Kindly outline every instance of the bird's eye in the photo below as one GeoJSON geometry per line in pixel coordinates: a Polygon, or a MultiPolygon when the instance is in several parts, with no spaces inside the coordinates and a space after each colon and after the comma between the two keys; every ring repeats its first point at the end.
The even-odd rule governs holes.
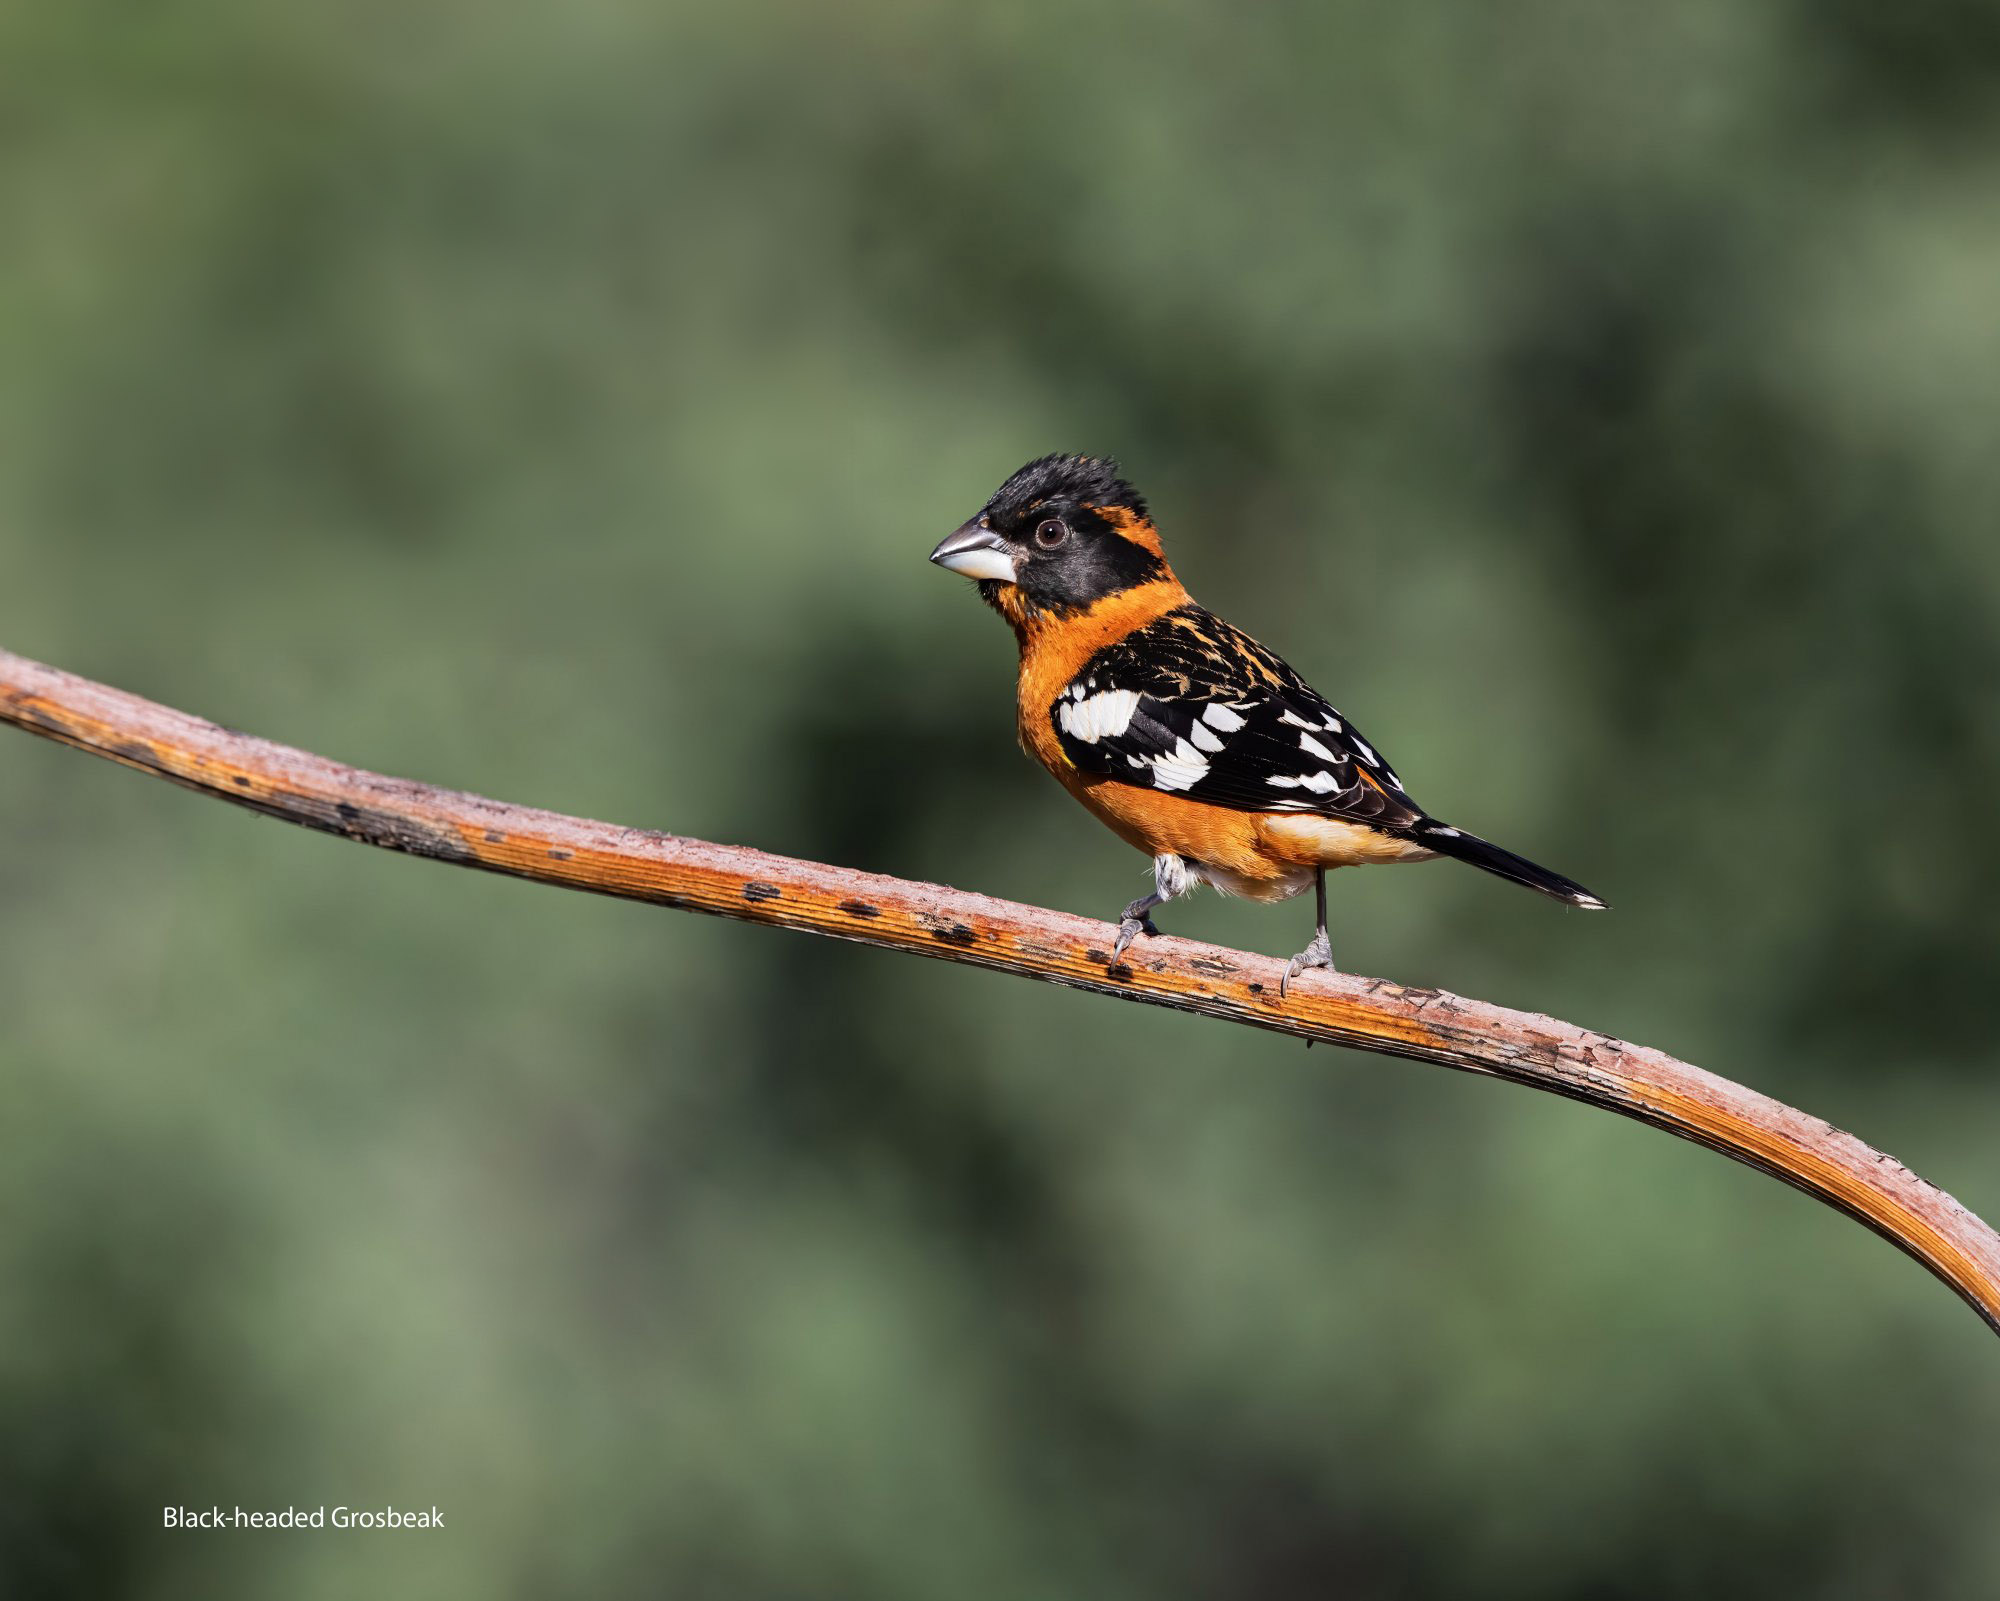
{"type": "Polygon", "coordinates": [[[1035,528],[1034,535],[1037,544],[1045,548],[1052,549],[1062,544],[1069,534],[1068,526],[1060,519],[1051,518],[1043,521],[1035,528]]]}

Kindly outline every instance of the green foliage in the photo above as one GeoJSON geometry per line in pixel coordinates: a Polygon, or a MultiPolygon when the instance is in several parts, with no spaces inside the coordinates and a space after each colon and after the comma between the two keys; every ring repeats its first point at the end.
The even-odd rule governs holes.
{"type": "MultiPolygon", "coordinates": [[[[174,704],[359,763],[525,801],[1113,914],[1143,867],[1013,751],[1005,631],[922,556],[1019,462],[1053,448],[1117,452],[1151,499],[1200,598],[1279,647],[1379,740],[1427,805],[1602,889],[1618,910],[1592,921],[1456,868],[1335,879],[1341,964],[1549,1011],[1667,1048],[1829,1116],[2000,1216],[1992,1021],[2000,596],[1992,425],[2000,395],[2000,58],[1989,7],[1833,5],[1063,6],[289,6],[22,4],[0,13],[0,643],[174,704]]],[[[2000,1370],[1974,1317],[1877,1240],[1757,1175],[1562,1102],[951,969],[440,870],[277,827],[10,734],[0,757],[0,1558],[18,1595],[897,1597],[1990,1596],[2000,1581],[2000,1370]],[[438,1534],[167,1534],[163,1505],[439,1504],[438,1534]]],[[[1168,909],[1166,926],[1289,953],[1308,913],[1201,902],[1168,909]]]]}

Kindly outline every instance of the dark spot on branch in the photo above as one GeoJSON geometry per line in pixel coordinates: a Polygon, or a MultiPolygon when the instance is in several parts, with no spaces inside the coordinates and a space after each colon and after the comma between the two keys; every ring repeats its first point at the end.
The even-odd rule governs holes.
{"type": "Polygon", "coordinates": [[[496,830],[486,830],[484,836],[485,841],[489,843],[505,843],[506,836],[503,832],[496,830]]]}
{"type": "Polygon", "coordinates": [[[1108,964],[1111,959],[1109,953],[1099,948],[1092,947],[1085,950],[1086,960],[1095,963],[1108,964]]]}
{"type": "Polygon", "coordinates": [[[551,848],[546,852],[550,860],[565,861],[572,859],[573,853],[567,849],[559,848],[551,848]]]}
{"type": "Polygon", "coordinates": [[[1133,968],[1129,965],[1122,962],[1107,965],[1107,976],[1113,980],[1120,982],[1130,982],[1135,976],[1133,968]]]}
{"type": "Polygon", "coordinates": [[[746,901],[757,903],[781,898],[782,892],[777,886],[761,881],[752,881],[745,884],[742,894],[746,901]]]}
{"type": "Polygon", "coordinates": [[[959,947],[971,947],[977,943],[977,934],[973,929],[962,923],[955,923],[950,928],[933,930],[933,938],[943,943],[959,947]]]}
{"type": "Polygon", "coordinates": [[[233,777],[233,783],[237,786],[243,788],[250,788],[252,781],[248,776],[239,774],[233,777]]]}
{"type": "Polygon", "coordinates": [[[1252,982],[1247,985],[1248,992],[1254,995],[1261,995],[1264,991],[1264,985],[1259,982],[1252,982]]]}
{"type": "Polygon", "coordinates": [[[848,899],[838,903],[838,910],[849,916],[866,919],[873,919],[881,916],[881,909],[871,904],[857,899],[848,899]]]}
{"type": "Polygon", "coordinates": [[[284,789],[264,793],[248,790],[231,798],[246,809],[323,832],[338,835],[399,852],[450,862],[468,863],[473,859],[458,831],[442,829],[395,812],[343,802],[337,803],[284,789]]]}

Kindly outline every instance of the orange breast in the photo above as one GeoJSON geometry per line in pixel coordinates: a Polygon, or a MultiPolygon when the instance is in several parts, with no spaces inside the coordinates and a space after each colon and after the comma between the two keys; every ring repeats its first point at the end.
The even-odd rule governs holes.
{"type": "Polygon", "coordinates": [[[1169,853],[1216,870],[1219,887],[1255,898],[1284,898],[1305,887],[1314,868],[1420,858],[1430,855],[1367,827],[1296,813],[1250,813],[1077,771],[1061,749],[1049,708],[1095,653],[1191,599],[1178,581],[1170,577],[1111,596],[1077,618],[1030,617],[1008,603],[1009,591],[1001,592],[1001,608],[1014,625],[1022,649],[1017,699],[1017,729],[1021,744],[1089,810],[1128,843],[1150,855],[1169,853]]]}
{"type": "Polygon", "coordinates": [[[1286,877],[1286,867],[1261,846],[1256,816],[1146,788],[1128,785],[1077,771],[1062,751],[1048,709],[1096,652],[1191,600],[1183,586],[1171,576],[1106,598],[1078,617],[1032,618],[1010,611],[1022,649],[1017,695],[1017,728],[1021,744],[1088,809],[1127,842],[1150,855],[1173,853],[1190,861],[1209,863],[1252,882],[1286,877]]]}

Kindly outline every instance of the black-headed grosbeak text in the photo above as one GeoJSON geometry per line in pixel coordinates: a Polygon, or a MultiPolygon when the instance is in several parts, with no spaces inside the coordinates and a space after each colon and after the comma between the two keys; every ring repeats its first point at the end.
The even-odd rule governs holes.
{"type": "Polygon", "coordinates": [[[1311,944],[1288,964],[1280,994],[1302,970],[1333,966],[1327,927],[1325,872],[1335,867],[1453,857],[1577,907],[1604,909],[1605,902],[1565,877],[1426,815],[1362,734],[1276,654],[1195,603],[1170,567],[1145,502],[1108,459],[1052,455],[1030,463],[1008,478],[978,515],[936,546],[931,561],[977,581],[981,596],[1013,626],[1020,648],[1016,722],[1022,746],[1112,831],[1153,858],[1155,891],[1124,908],[1113,961],[1142,933],[1154,933],[1151,910],[1204,882],[1227,894],[1274,902],[1316,888],[1317,928],[1311,944]]]}

